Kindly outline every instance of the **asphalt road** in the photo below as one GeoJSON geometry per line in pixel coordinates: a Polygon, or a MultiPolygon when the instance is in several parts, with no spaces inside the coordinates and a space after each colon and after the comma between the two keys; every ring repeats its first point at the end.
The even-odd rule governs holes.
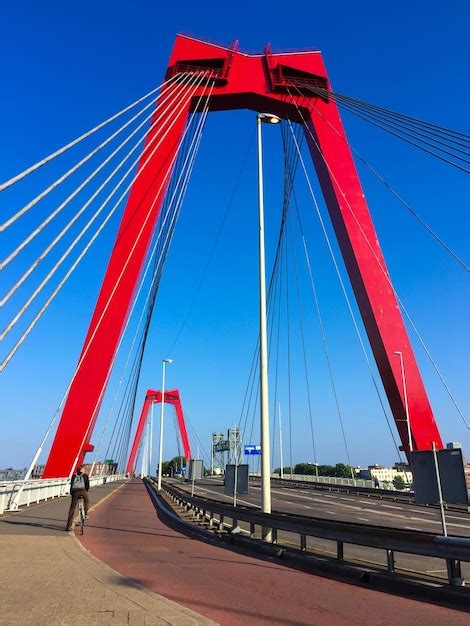
{"type": "MultiPolygon", "coordinates": [[[[272,506],[274,511],[298,514],[326,519],[369,524],[430,532],[438,534],[442,533],[442,525],[438,509],[403,503],[397,503],[359,495],[328,492],[312,489],[285,487],[277,485],[272,487],[272,506]]],[[[195,483],[195,494],[225,502],[233,502],[233,496],[225,496],[222,479],[211,478],[195,483]]],[[[470,514],[463,512],[446,512],[446,518],[449,535],[460,536],[470,536],[470,514]]],[[[259,507],[261,496],[261,486],[250,483],[250,493],[237,496],[237,500],[241,504],[259,507]]],[[[173,478],[170,482],[190,491],[192,485],[173,478]]]]}
{"type": "MultiPolygon", "coordinates": [[[[286,487],[275,485],[272,489],[272,507],[274,512],[284,512],[319,518],[430,532],[437,534],[443,533],[439,510],[407,503],[399,503],[369,498],[363,495],[359,495],[328,492],[312,489],[286,487]]],[[[396,554],[396,568],[403,571],[418,572],[432,578],[446,578],[445,562],[439,559],[403,554],[396,554]]],[[[195,483],[194,495],[230,503],[234,497],[225,495],[222,479],[210,478],[195,483]]],[[[385,554],[380,550],[358,546],[346,546],[345,551],[345,558],[352,561],[358,561],[385,566],[385,554]]],[[[470,513],[447,512],[446,516],[448,535],[470,537],[470,513]]],[[[250,493],[238,496],[237,500],[241,504],[260,508],[261,486],[250,483],[250,493]]],[[[326,540],[311,538],[308,544],[311,548],[324,553],[334,555],[336,549],[334,544],[326,540]]],[[[191,491],[191,484],[173,478],[169,482],[187,491],[191,491]]],[[[470,564],[462,563],[462,573],[466,579],[470,580],[470,564]]]]}

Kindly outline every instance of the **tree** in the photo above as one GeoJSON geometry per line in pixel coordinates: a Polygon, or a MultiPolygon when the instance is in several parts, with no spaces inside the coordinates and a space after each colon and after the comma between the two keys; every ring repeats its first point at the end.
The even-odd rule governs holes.
{"type": "Polygon", "coordinates": [[[405,489],[406,484],[404,479],[401,475],[397,475],[393,480],[393,484],[396,490],[401,490],[405,489]]]}

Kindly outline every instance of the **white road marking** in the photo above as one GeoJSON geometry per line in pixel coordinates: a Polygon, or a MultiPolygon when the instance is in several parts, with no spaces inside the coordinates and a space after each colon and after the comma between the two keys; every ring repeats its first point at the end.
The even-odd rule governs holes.
{"type": "Polygon", "coordinates": [[[358,517],[359,520],[367,522],[370,521],[366,518],[364,518],[358,517]]]}
{"type": "Polygon", "coordinates": [[[470,517],[464,518],[466,517],[457,517],[459,516],[449,515],[447,512],[446,517],[448,519],[455,519],[460,520],[467,521],[470,527],[470,517]]]}
{"type": "MultiPolygon", "coordinates": [[[[216,494],[216,495],[225,497],[232,501],[233,501],[233,497],[222,493],[200,487],[197,487],[198,490],[216,494]]],[[[246,501],[242,500],[237,497],[237,502],[238,502],[249,505],[249,506],[253,506],[256,508],[261,508],[261,506],[259,505],[254,504],[251,502],[246,501]]]]}
{"type": "MultiPolygon", "coordinates": [[[[392,505],[382,504],[383,507],[388,508],[403,510],[404,510],[403,507],[395,506],[397,505],[392,505]]],[[[367,504],[369,504],[368,502],[367,504]]]]}

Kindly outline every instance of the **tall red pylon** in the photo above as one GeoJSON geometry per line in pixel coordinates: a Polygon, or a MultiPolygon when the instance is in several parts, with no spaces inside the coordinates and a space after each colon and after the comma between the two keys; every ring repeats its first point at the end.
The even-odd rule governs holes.
{"type": "MultiPolygon", "coordinates": [[[[209,104],[210,111],[246,108],[275,114],[281,118],[304,124],[306,139],[377,365],[404,449],[409,452],[404,393],[399,360],[395,353],[400,352],[406,365],[406,382],[413,449],[420,450],[442,447],[442,442],[417,365],[348,144],[336,104],[333,100],[315,95],[305,85],[311,85],[329,90],[330,84],[321,53],[315,50],[295,53],[272,53],[267,46],[263,54],[252,55],[241,52],[237,46],[225,47],[178,34],[165,76],[170,79],[179,73],[211,72],[215,80],[209,104]]],[[[173,160],[189,114],[196,109],[201,97],[207,94],[208,84],[202,84],[187,101],[165,138],[132,188],[85,342],[88,348],[69,393],[45,469],[44,477],[68,476],[76,459],[80,461],[91,447],[90,440],[111,365],[165,195],[173,160]]],[[[160,117],[159,125],[167,124],[174,113],[170,111],[160,117]]],[[[147,136],[147,144],[158,130],[158,124],[147,136]]],[[[181,101],[189,88],[181,85],[181,101]]]]}

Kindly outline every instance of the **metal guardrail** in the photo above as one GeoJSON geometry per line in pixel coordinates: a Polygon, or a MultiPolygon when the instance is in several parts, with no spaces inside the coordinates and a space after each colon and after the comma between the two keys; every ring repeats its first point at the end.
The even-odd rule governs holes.
{"type": "Polygon", "coordinates": [[[395,572],[395,552],[444,559],[446,563],[449,584],[453,586],[464,586],[465,582],[461,572],[461,561],[470,562],[470,538],[460,537],[445,537],[421,531],[405,530],[351,522],[335,521],[289,514],[277,513],[266,514],[243,506],[236,507],[201,497],[192,497],[182,490],[164,484],[164,490],[172,500],[187,510],[192,510],[197,516],[207,519],[210,528],[216,527],[220,530],[228,527],[232,533],[241,521],[249,524],[251,537],[255,538],[256,526],[272,529],[273,543],[278,543],[278,532],[282,531],[299,535],[300,551],[307,552],[307,537],[315,537],[336,542],[336,556],[339,561],[344,561],[344,545],[349,544],[381,549],[386,552],[387,568],[389,572],[395,572]],[[231,524],[226,523],[227,518],[231,520],[231,524]]]}
{"type": "MultiPolygon", "coordinates": [[[[32,504],[62,496],[69,495],[70,491],[70,478],[58,478],[56,479],[36,479],[28,481],[12,481],[0,483],[0,515],[7,511],[16,511],[22,506],[29,506],[32,504]]],[[[114,474],[112,475],[94,476],[90,478],[90,487],[95,487],[108,482],[113,482],[125,478],[124,474],[114,474]]]]}

